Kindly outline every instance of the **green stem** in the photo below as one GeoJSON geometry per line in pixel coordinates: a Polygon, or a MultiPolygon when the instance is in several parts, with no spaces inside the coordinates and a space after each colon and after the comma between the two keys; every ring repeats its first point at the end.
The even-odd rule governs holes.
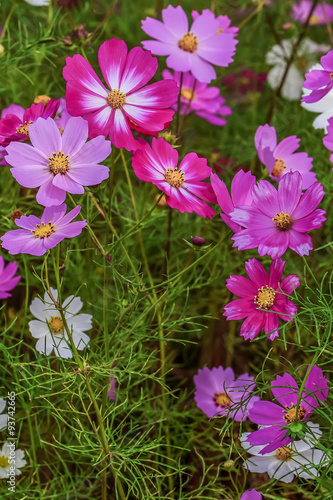
{"type": "Polygon", "coordinates": [[[311,269],[304,255],[303,257],[302,257],[306,267],[307,267],[308,270],[313,279],[319,289],[320,287],[320,286],[311,269]]]}

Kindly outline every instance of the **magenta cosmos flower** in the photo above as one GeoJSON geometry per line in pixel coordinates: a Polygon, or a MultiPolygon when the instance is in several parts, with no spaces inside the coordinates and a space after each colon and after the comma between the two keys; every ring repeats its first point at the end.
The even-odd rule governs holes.
{"type": "Polygon", "coordinates": [[[139,47],[135,47],[127,55],[127,47],[124,41],[114,38],[100,45],[98,53],[99,64],[104,78],[110,89],[106,88],[88,62],[79,54],[66,58],[66,65],[63,71],[64,78],[67,82],[66,93],[67,110],[73,116],[82,116],[89,122],[89,137],[93,138],[99,135],[109,136],[112,144],[118,148],[124,148],[130,151],[137,149],[138,145],[133,136],[130,125],[131,121],[137,126],[152,132],[161,130],[165,128],[165,124],[171,121],[174,111],[168,108],[177,101],[178,87],[174,81],[160,81],[147,86],[144,85],[156,74],[158,63],[156,59],[139,47]]]}
{"type": "Polygon", "coordinates": [[[251,206],[253,202],[251,193],[257,179],[251,173],[240,170],[233,178],[231,186],[231,197],[224,182],[219,178],[217,174],[211,174],[211,183],[219,205],[223,212],[220,214],[222,219],[234,232],[239,232],[243,227],[231,221],[230,215],[236,207],[243,206],[251,206]]]}
{"type": "Polygon", "coordinates": [[[80,234],[86,225],[86,221],[82,221],[70,222],[77,216],[81,209],[79,205],[65,215],[67,207],[65,203],[59,206],[46,207],[40,219],[33,215],[23,216],[19,219],[15,219],[15,224],[23,229],[12,230],[4,234],[1,239],[2,243],[2,247],[8,250],[10,254],[27,253],[31,255],[40,256],[44,254],[50,249],[54,247],[65,238],[71,238],[80,234]]]}
{"type": "Polygon", "coordinates": [[[278,404],[267,401],[257,401],[249,411],[249,418],[252,422],[265,427],[254,432],[249,435],[247,440],[252,445],[261,445],[270,443],[260,451],[260,454],[268,453],[291,443],[291,438],[285,432],[289,430],[289,426],[295,422],[307,422],[315,410],[327,397],[328,393],[328,385],[321,369],[314,365],[311,370],[308,366],[304,388],[300,401],[299,400],[299,388],[297,383],[292,376],[286,373],[282,376],[277,376],[275,381],[271,381],[271,390],[278,404]]]}
{"type": "MultiPolygon", "coordinates": [[[[309,23],[310,26],[322,25],[333,22],[333,7],[327,3],[321,1],[315,8],[310,18],[309,23]]],[[[305,23],[309,15],[313,2],[309,0],[302,0],[298,3],[294,3],[292,7],[292,12],[290,16],[293,20],[301,23],[305,23]]]]}
{"type": "MultiPolygon", "coordinates": [[[[227,123],[225,119],[221,118],[223,116],[232,115],[232,110],[228,106],[224,106],[225,99],[220,94],[220,89],[217,87],[208,87],[206,83],[196,82],[195,78],[189,71],[183,74],[180,100],[181,104],[180,113],[181,115],[188,114],[192,112],[213,124],[219,126],[225,125],[227,123]]],[[[177,71],[173,73],[168,70],[164,70],[162,74],[164,79],[173,79],[180,88],[181,73],[177,71]]]]}
{"type": "MultiPolygon", "coordinates": [[[[323,143],[326,148],[331,151],[333,151],[333,118],[328,119],[327,134],[323,139],[323,143]]],[[[330,160],[333,164],[333,154],[331,154],[330,156],[330,160]]]]}
{"type": "Polygon", "coordinates": [[[333,87],[333,49],[325,55],[321,57],[320,63],[323,68],[322,70],[317,69],[313,69],[305,75],[306,80],[303,84],[304,88],[311,90],[310,94],[303,96],[302,101],[308,103],[313,103],[318,101],[324,97],[333,87]]]}
{"type": "Polygon", "coordinates": [[[299,172],[291,172],[282,177],[277,190],[267,181],[261,180],[252,188],[253,206],[236,208],[230,215],[232,221],[246,228],[240,231],[232,237],[235,246],[240,250],[258,247],[259,256],[268,254],[274,259],[282,256],[289,247],[300,255],[309,255],[309,251],[313,248],[311,237],[305,232],[321,227],[326,218],[324,210],[316,209],[324,195],[323,186],[317,182],[313,184],[302,194],[302,178],[299,172]]]}
{"type": "Polygon", "coordinates": [[[297,171],[302,175],[303,189],[306,189],[316,182],[316,174],[310,171],[312,168],[312,158],[308,157],[307,153],[299,152],[295,154],[295,150],[298,149],[300,140],[295,136],[291,136],[284,139],[277,145],[276,129],[267,124],[258,128],[255,135],[255,146],[257,150],[260,161],[265,165],[271,178],[279,182],[286,173],[293,171],[297,171]]]}
{"type": "Polygon", "coordinates": [[[83,186],[98,184],[109,176],[109,168],[98,163],[108,157],[111,151],[110,142],[105,140],[104,136],[99,136],[86,143],[88,136],[88,122],[80,117],[71,117],[65,126],[62,135],[55,120],[48,118],[47,120],[39,119],[29,127],[30,140],[32,145],[20,143],[11,143],[7,148],[7,162],[12,166],[11,172],[16,180],[22,185],[29,188],[35,188],[40,186],[36,198],[38,203],[45,206],[59,205],[65,201],[66,193],[79,194],[85,193],[83,186]]]}
{"type": "Polygon", "coordinates": [[[240,500],[262,500],[262,496],[257,490],[253,489],[252,490],[248,490],[241,496],[240,500]]]}
{"type": "Polygon", "coordinates": [[[132,158],[132,165],[135,173],[138,178],[146,182],[151,182],[166,194],[166,201],[169,206],[178,210],[183,213],[186,212],[190,213],[195,212],[200,216],[212,218],[215,213],[213,209],[204,202],[216,203],[216,198],[210,183],[201,182],[211,175],[212,169],[207,166],[207,160],[203,158],[199,158],[196,153],[190,153],[185,156],[178,167],[178,151],[174,148],[162,138],[157,139],[152,138],[152,148],[146,143],[140,145],[140,149],[136,150],[132,158]]]}
{"type": "Polygon", "coordinates": [[[10,112],[7,112],[5,116],[0,119],[0,135],[3,139],[1,144],[4,148],[13,141],[17,141],[21,142],[29,138],[29,127],[40,117],[45,119],[49,117],[54,118],[59,106],[59,100],[51,99],[46,106],[41,101],[37,104],[33,104],[25,110],[21,106],[13,105],[7,109],[11,108],[10,112]]]}
{"type": "Polygon", "coordinates": [[[163,22],[147,17],[142,23],[142,28],[145,33],[155,39],[141,42],[146,50],[150,50],[154,55],[168,56],[166,62],[168,67],[181,72],[191,71],[196,79],[201,82],[210,83],[212,79],[216,78],[216,74],[212,64],[225,67],[232,62],[237,42],[234,31],[220,29],[221,20],[215,17],[211,11],[206,10],[200,15],[195,14],[195,19],[190,28],[186,14],[181,6],[174,7],[169,5],[162,13],[163,22]]]}
{"type": "Polygon", "coordinates": [[[12,290],[17,284],[21,278],[21,276],[14,276],[18,269],[16,262],[10,262],[5,268],[5,262],[2,256],[0,256],[0,299],[4,299],[12,296],[8,291],[12,290]]]}
{"type": "Polygon", "coordinates": [[[257,259],[251,258],[245,264],[245,269],[250,279],[236,275],[231,275],[227,282],[226,287],[234,294],[241,297],[229,303],[224,308],[224,315],[229,320],[238,320],[246,318],[241,327],[240,334],[246,340],[253,340],[262,328],[271,341],[278,336],[279,318],[285,321],[293,321],[292,317],[296,314],[297,308],[294,303],[287,298],[300,284],[299,278],[295,275],[289,275],[282,280],[282,276],[286,261],[278,259],[272,261],[268,275],[261,263],[257,259]]]}
{"type": "Polygon", "coordinates": [[[257,396],[251,396],[251,392],[255,389],[254,378],[246,373],[236,378],[233,370],[229,367],[224,370],[222,366],[210,369],[206,367],[198,371],[198,375],[194,375],[194,381],[196,388],[194,398],[199,408],[210,418],[217,416],[227,416],[239,422],[240,421],[246,420],[249,410],[255,402],[261,399],[257,396]]]}

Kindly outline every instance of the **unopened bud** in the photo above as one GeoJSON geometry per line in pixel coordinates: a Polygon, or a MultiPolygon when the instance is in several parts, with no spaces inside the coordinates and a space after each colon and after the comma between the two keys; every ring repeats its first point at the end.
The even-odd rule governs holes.
{"type": "Polygon", "coordinates": [[[192,244],[196,245],[197,246],[204,246],[206,242],[205,243],[205,239],[199,236],[194,236],[196,237],[192,237],[192,244]]]}
{"type": "Polygon", "coordinates": [[[223,465],[224,468],[229,468],[233,467],[233,466],[235,462],[233,460],[229,460],[223,463],[223,465]]]}
{"type": "Polygon", "coordinates": [[[10,215],[11,220],[20,219],[23,214],[23,212],[21,210],[17,209],[13,211],[12,211],[10,215]]]}
{"type": "Polygon", "coordinates": [[[46,106],[51,99],[49,96],[45,95],[38,95],[40,96],[36,96],[33,102],[35,104],[37,104],[41,102],[46,106]]]}

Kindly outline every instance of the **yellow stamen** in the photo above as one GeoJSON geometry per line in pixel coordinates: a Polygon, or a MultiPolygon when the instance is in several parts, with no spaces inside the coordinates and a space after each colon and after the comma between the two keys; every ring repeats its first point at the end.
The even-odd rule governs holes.
{"type": "Polygon", "coordinates": [[[284,160],[276,158],[275,163],[272,171],[271,174],[276,177],[280,177],[282,173],[287,167],[285,164],[284,160]]]}
{"type": "Polygon", "coordinates": [[[126,101],[126,94],[119,90],[114,90],[110,92],[109,93],[107,99],[108,104],[114,109],[122,108],[126,101]]]}
{"type": "Polygon", "coordinates": [[[275,290],[267,285],[265,287],[263,286],[259,289],[258,290],[258,294],[254,299],[255,304],[256,304],[262,309],[267,309],[271,307],[274,303],[276,292],[275,290]]]}
{"type": "Polygon", "coordinates": [[[68,170],[70,165],[69,156],[68,154],[65,156],[64,152],[60,151],[58,153],[54,152],[53,151],[52,157],[47,157],[50,161],[47,165],[50,169],[54,175],[61,174],[65,174],[68,170]]]}
{"type": "Polygon", "coordinates": [[[49,96],[45,95],[38,95],[40,96],[36,96],[33,102],[35,104],[37,104],[41,102],[46,106],[51,99],[49,96]]]}
{"type": "Polygon", "coordinates": [[[60,317],[56,316],[52,316],[50,320],[48,323],[50,329],[52,333],[56,335],[62,333],[63,331],[63,321],[60,317]]]}
{"type": "Polygon", "coordinates": [[[287,461],[291,459],[292,455],[292,450],[289,448],[285,446],[277,449],[275,454],[277,459],[281,460],[282,461],[287,461]]]}
{"type": "Polygon", "coordinates": [[[40,224],[36,224],[37,229],[30,231],[34,234],[35,238],[38,238],[43,239],[50,236],[51,234],[55,232],[55,226],[51,221],[47,224],[42,223],[40,224]]]}
{"type": "Polygon", "coordinates": [[[165,177],[165,181],[167,182],[173,187],[179,188],[183,185],[185,181],[185,177],[184,173],[176,168],[171,167],[167,169],[166,170],[164,175],[165,177]]]}
{"type": "Polygon", "coordinates": [[[0,467],[6,468],[10,465],[9,460],[7,456],[2,455],[1,457],[0,455],[0,467]]]}
{"type": "Polygon", "coordinates": [[[290,215],[281,211],[280,213],[276,213],[276,216],[273,218],[272,219],[275,223],[278,229],[283,230],[288,230],[291,228],[292,222],[290,215]]]}
{"type": "Polygon", "coordinates": [[[192,102],[195,98],[195,93],[192,88],[184,87],[182,87],[181,91],[181,95],[184,99],[188,100],[192,100],[192,102]],[[193,93],[193,97],[192,95],[193,93]]]}
{"type": "Polygon", "coordinates": [[[225,392],[219,392],[215,394],[214,399],[215,403],[219,406],[224,408],[225,407],[229,406],[231,402],[231,399],[227,396],[225,392]]]}
{"type": "Polygon", "coordinates": [[[178,47],[182,50],[192,53],[196,51],[197,48],[199,43],[197,39],[197,38],[198,37],[191,32],[187,32],[189,33],[185,33],[178,43],[178,47]]]}
{"type": "Polygon", "coordinates": [[[33,122],[34,121],[29,121],[28,123],[27,121],[23,123],[18,127],[16,128],[16,132],[19,133],[26,135],[28,138],[29,134],[28,132],[29,124],[30,126],[33,122]]]}
{"type": "Polygon", "coordinates": [[[296,421],[303,420],[303,419],[305,415],[305,409],[301,406],[298,407],[298,413],[297,410],[297,406],[293,406],[285,411],[285,414],[283,418],[287,424],[288,424],[292,423],[296,421]],[[297,417],[296,419],[296,415],[297,413],[297,417]]]}

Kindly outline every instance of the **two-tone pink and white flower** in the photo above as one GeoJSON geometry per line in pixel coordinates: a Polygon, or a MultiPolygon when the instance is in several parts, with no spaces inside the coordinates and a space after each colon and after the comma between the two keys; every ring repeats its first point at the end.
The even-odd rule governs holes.
{"type": "Polygon", "coordinates": [[[124,148],[130,151],[137,149],[138,145],[131,130],[131,122],[142,129],[152,132],[157,132],[165,128],[165,124],[171,122],[174,112],[170,107],[176,103],[178,92],[178,88],[175,82],[170,80],[161,81],[145,86],[157,72],[158,60],[139,47],[135,47],[127,54],[127,47],[124,41],[114,38],[100,45],[98,53],[99,65],[104,78],[109,88],[106,88],[85,58],[78,54],[66,58],[66,65],[63,70],[63,77],[67,81],[66,94],[67,111],[73,116],[83,116],[89,123],[89,137],[93,138],[99,135],[109,136],[112,144],[118,148],[124,148]]]}
{"type": "Polygon", "coordinates": [[[202,217],[207,217],[212,218],[215,212],[206,202],[212,203],[216,203],[216,198],[214,192],[210,183],[202,181],[211,175],[212,169],[207,166],[207,160],[203,158],[199,158],[196,153],[189,153],[182,160],[178,167],[178,151],[174,148],[162,138],[157,139],[153,138],[151,147],[143,141],[135,152],[132,158],[132,165],[135,173],[138,178],[146,182],[150,182],[156,185],[161,191],[165,192],[167,204],[183,213],[186,212],[190,213],[195,212],[202,217]]]}
{"type": "Polygon", "coordinates": [[[267,124],[263,126],[259,126],[255,134],[255,146],[257,150],[260,161],[265,165],[272,179],[279,182],[283,176],[292,171],[298,171],[302,177],[303,189],[306,189],[316,182],[316,174],[311,172],[313,159],[304,152],[294,153],[299,146],[300,140],[295,136],[291,136],[284,139],[279,143],[277,143],[277,137],[275,128],[267,124]]]}
{"type": "Polygon", "coordinates": [[[41,118],[29,127],[29,135],[31,144],[11,143],[7,148],[7,162],[12,166],[11,172],[16,180],[24,187],[33,188],[39,187],[36,198],[38,203],[45,206],[59,205],[65,201],[67,192],[74,194],[84,194],[84,186],[99,184],[109,176],[109,168],[98,163],[108,158],[111,151],[110,142],[105,140],[104,136],[99,136],[87,142],[88,134],[88,122],[81,117],[71,117],[66,124],[62,135],[56,121],[50,118],[46,120],[41,118]]]}
{"type": "Polygon", "coordinates": [[[302,101],[306,103],[313,103],[318,101],[324,97],[333,87],[333,49],[321,58],[320,63],[323,69],[313,69],[305,75],[305,82],[303,83],[303,87],[310,90],[310,94],[303,96],[302,101]]]}
{"type": "Polygon", "coordinates": [[[176,7],[169,5],[162,13],[163,22],[147,17],[142,23],[142,28],[145,33],[155,39],[141,42],[146,50],[150,50],[154,55],[168,56],[166,62],[169,68],[182,72],[191,71],[195,78],[200,82],[210,83],[212,79],[216,79],[216,74],[212,65],[226,67],[232,62],[237,42],[235,38],[236,31],[229,26],[227,19],[220,20],[220,16],[216,18],[212,12],[207,9],[200,14],[195,11],[193,16],[194,20],[190,28],[186,13],[180,5],[176,7]]]}

